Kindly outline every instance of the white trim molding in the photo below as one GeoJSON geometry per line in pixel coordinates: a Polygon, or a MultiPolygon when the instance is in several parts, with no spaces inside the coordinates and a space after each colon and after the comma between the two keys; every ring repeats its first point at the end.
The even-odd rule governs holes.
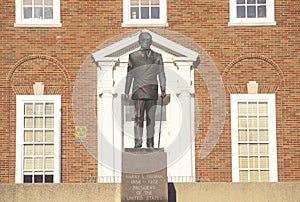
{"type": "MultiPolygon", "coordinates": [[[[168,26],[167,19],[167,0],[159,0],[159,18],[155,19],[133,19],[130,12],[131,8],[130,4],[130,0],[123,0],[123,20],[122,27],[146,27],[144,26],[153,27],[166,27],[168,26]]],[[[141,5],[136,6],[139,7],[141,7],[141,5]]]]}
{"type": "Polygon", "coordinates": [[[49,182],[56,183],[60,183],[61,179],[61,95],[16,95],[16,162],[15,183],[34,183],[36,175],[40,178],[35,182],[45,183],[49,182]],[[27,177],[24,181],[25,171],[27,173],[27,177]]]}
{"type": "Polygon", "coordinates": [[[276,134],[276,121],[275,98],[275,94],[231,94],[231,124],[232,146],[232,182],[262,182],[266,181],[273,182],[278,182],[277,169],[277,157],[276,134]]]}
{"type": "Polygon", "coordinates": [[[255,10],[256,15],[258,15],[258,7],[260,7],[260,4],[256,3],[252,4],[247,4],[248,0],[241,0],[240,1],[240,2],[244,2],[244,4],[240,4],[236,3],[240,0],[231,0],[230,1],[230,22],[227,24],[230,26],[275,26],[276,24],[274,10],[274,0],[264,0],[267,2],[264,2],[263,7],[264,5],[266,9],[265,11],[266,17],[257,17],[251,16],[253,17],[247,17],[247,8],[252,6],[255,10]],[[238,17],[237,11],[239,6],[241,6],[245,8],[245,16],[243,17],[238,17]]]}
{"type": "MultiPolygon", "coordinates": [[[[52,19],[28,18],[25,19],[24,14],[24,9],[25,7],[33,9],[34,2],[33,0],[32,3],[32,7],[28,7],[31,5],[23,5],[23,0],[15,0],[15,22],[14,26],[17,27],[60,27],[62,26],[61,22],[60,11],[60,0],[53,0],[53,5],[51,5],[52,11],[52,19]]],[[[41,5],[44,10],[46,6],[45,5],[41,5]]]]}

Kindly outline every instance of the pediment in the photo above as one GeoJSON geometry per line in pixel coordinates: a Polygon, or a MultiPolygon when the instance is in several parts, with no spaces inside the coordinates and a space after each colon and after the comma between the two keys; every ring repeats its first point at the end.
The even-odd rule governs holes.
{"type": "MultiPolygon", "coordinates": [[[[96,51],[92,54],[93,60],[98,64],[102,62],[113,61],[119,61],[124,59],[124,57],[128,57],[128,54],[138,49],[139,49],[138,38],[141,31],[138,32],[123,39],[106,47],[96,51]]],[[[141,30],[144,32],[149,32],[152,36],[152,40],[153,42],[151,48],[152,49],[165,54],[169,58],[173,58],[173,60],[182,60],[194,62],[199,61],[199,55],[198,53],[179,44],[153,32],[149,30],[141,30]]]]}

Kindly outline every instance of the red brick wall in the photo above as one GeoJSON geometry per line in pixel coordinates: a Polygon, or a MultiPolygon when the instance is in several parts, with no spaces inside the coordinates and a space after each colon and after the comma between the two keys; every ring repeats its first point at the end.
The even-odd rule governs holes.
{"type": "MultiPolygon", "coordinates": [[[[299,167],[300,163],[300,140],[298,136],[300,120],[300,109],[299,98],[300,81],[299,50],[300,45],[299,34],[300,18],[299,14],[300,2],[291,0],[281,1],[275,1],[275,14],[276,26],[251,27],[228,27],[229,17],[229,0],[218,1],[210,0],[169,0],[168,5],[168,27],[154,29],[157,33],[175,32],[190,38],[195,44],[203,49],[211,59],[223,80],[226,93],[226,110],[219,113],[226,113],[225,126],[217,144],[208,156],[202,158],[200,151],[208,131],[211,117],[211,103],[209,90],[201,75],[197,71],[195,79],[197,107],[198,111],[196,118],[200,120],[195,142],[196,150],[196,177],[198,181],[231,181],[231,145],[229,93],[245,93],[246,83],[250,80],[256,80],[260,85],[260,92],[276,93],[277,139],[278,165],[278,181],[300,181],[299,167]]],[[[0,39],[1,44],[0,65],[0,121],[0,183],[13,183],[15,168],[15,94],[32,93],[31,85],[36,81],[43,81],[46,86],[46,94],[62,93],[62,182],[85,182],[97,175],[97,162],[95,158],[96,145],[90,142],[86,143],[75,142],[74,133],[76,122],[73,117],[72,100],[73,88],[76,84],[77,77],[84,62],[97,47],[104,43],[108,44],[108,40],[117,35],[125,35],[128,31],[132,32],[143,28],[122,28],[122,1],[104,0],[100,1],[90,0],[61,0],[61,28],[26,28],[14,27],[15,17],[15,0],[7,0],[0,3],[0,20],[1,24],[0,39]]],[[[89,120],[90,136],[96,139],[95,119],[89,120]]],[[[94,105],[89,113],[96,113],[94,105]]],[[[89,93],[95,92],[94,87],[90,87],[89,93]]],[[[91,71],[85,74],[92,75],[91,71]]],[[[200,67],[205,67],[203,62],[200,67]]]]}

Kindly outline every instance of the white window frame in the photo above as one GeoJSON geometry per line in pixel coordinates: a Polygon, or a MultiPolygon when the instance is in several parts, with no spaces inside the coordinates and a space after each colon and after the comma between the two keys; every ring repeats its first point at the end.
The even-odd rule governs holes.
{"type": "Polygon", "coordinates": [[[158,19],[131,19],[130,16],[130,0],[123,0],[123,20],[122,27],[142,27],[146,26],[161,27],[166,27],[168,26],[167,19],[167,0],[160,0],[160,18],[158,19]]]}
{"type": "Polygon", "coordinates": [[[276,22],[274,16],[274,0],[265,0],[267,1],[266,6],[267,17],[265,18],[237,18],[237,0],[230,0],[230,22],[227,24],[230,26],[275,26],[276,24],[276,22]]]}
{"type": "Polygon", "coordinates": [[[277,169],[277,157],[276,134],[276,121],[275,98],[275,94],[231,94],[231,118],[232,152],[232,182],[240,182],[239,175],[239,164],[238,141],[238,109],[237,104],[242,101],[247,102],[251,101],[268,102],[268,129],[269,159],[269,178],[270,182],[278,182],[277,169]]]}
{"type": "Polygon", "coordinates": [[[24,134],[23,135],[24,127],[24,104],[32,102],[50,102],[54,103],[54,170],[53,183],[60,183],[61,179],[61,95],[17,95],[16,98],[16,162],[15,183],[23,183],[23,156],[24,134]]]}
{"type": "Polygon", "coordinates": [[[14,26],[17,27],[60,27],[62,26],[60,16],[60,0],[53,0],[53,19],[23,19],[22,14],[23,16],[23,0],[15,0],[15,22],[14,26]]]}

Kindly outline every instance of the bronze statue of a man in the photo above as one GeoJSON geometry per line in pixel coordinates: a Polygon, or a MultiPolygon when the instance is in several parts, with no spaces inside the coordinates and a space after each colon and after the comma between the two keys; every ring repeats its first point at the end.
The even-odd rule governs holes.
{"type": "Polygon", "coordinates": [[[142,141],[144,122],[144,115],[146,111],[147,140],[147,148],[154,148],[154,137],[155,115],[156,107],[158,96],[158,78],[160,83],[161,93],[163,99],[166,95],[166,81],[164,69],[163,60],[161,54],[154,51],[150,49],[152,42],[152,37],[150,33],[146,32],[142,32],[139,37],[140,50],[134,52],[129,55],[128,68],[126,80],[125,93],[125,99],[128,100],[129,96],[129,90],[133,81],[132,92],[132,99],[134,103],[135,114],[134,127],[135,144],[134,148],[138,148],[142,147],[142,141]]]}

